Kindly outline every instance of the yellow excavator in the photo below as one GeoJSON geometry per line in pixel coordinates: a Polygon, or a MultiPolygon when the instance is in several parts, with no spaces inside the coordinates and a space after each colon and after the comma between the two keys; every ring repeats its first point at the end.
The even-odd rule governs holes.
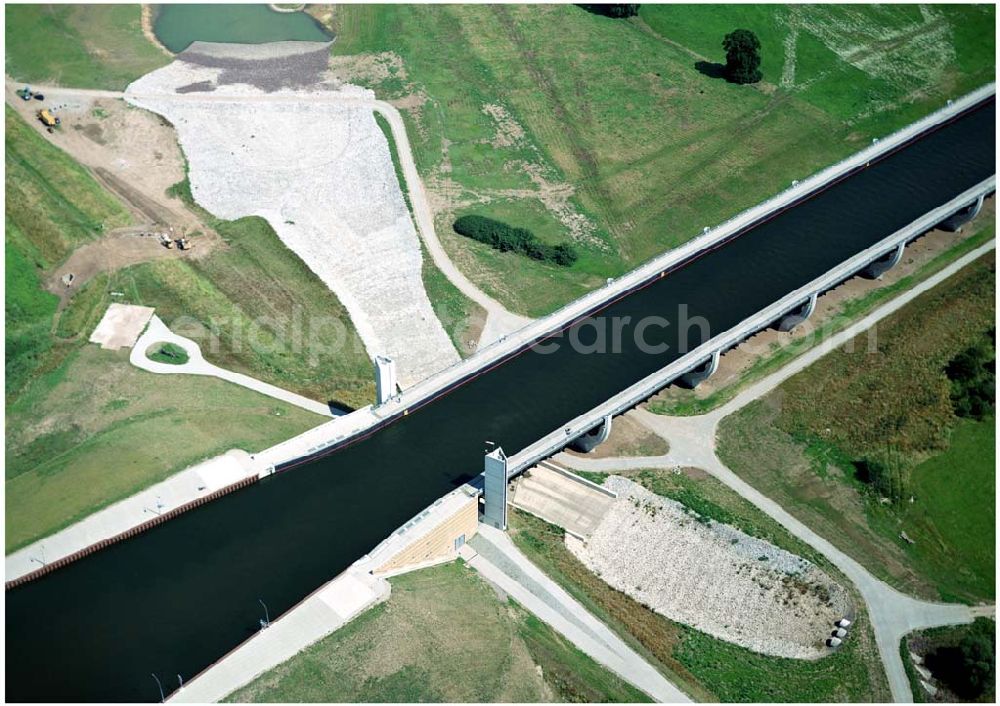
{"type": "Polygon", "coordinates": [[[60,119],[52,115],[48,109],[42,109],[37,112],[38,119],[48,128],[52,128],[60,124],[60,119]]]}

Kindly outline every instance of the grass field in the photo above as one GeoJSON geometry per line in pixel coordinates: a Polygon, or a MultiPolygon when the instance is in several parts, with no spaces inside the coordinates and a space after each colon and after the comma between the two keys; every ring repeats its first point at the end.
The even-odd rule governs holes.
{"type": "Polygon", "coordinates": [[[257,451],[319,423],[321,418],[222,382],[200,377],[161,377],[132,368],[125,352],[111,353],[85,343],[111,301],[149,304],[177,332],[197,338],[209,360],[314,397],[354,405],[366,404],[374,394],[369,361],[339,301],[281,242],[261,218],[212,224],[229,243],[200,260],[167,259],[102,274],[87,282],[55,320],[57,298],[41,289],[45,278],[77,247],[130,220],[126,210],[74,161],[42,139],[8,108],[6,115],[6,416],[7,551],[39,538],[208,456],[234,447],[257,451]],[[115,300],[109,292],[125,293],[115,300]]]}
{"type": "Polygon", "coordinates": [[[41,288],[45,273],[60,262],[77,246],[98,237],[108,229],[129,223],[129,216],[123,206],[100,187],[83,168],[32,130],[9,106],[5,106],[5,206],[5,282],[6,290],[5,311],[6,325],[5,396],[9,401],[35,376],[56,366],[65,354],[65,346],[53,345],[50,330],[58,299],[41,288]]]}
{"type": "Polygon", "coordinates": [[[64,364],[36,380],[16,402],[7,406],[5,474],[7,553],[58,530],[107,505],[131,495],[199,461],[237,447],[254,453],[323,422],[321,417],[242,388],[211,378],[184,375],[158,376],[135,368],[128,361],[129,350],[111,352],[89,345],[72,352],[64,364]]]}
{"type": "MultiPolygon", "coordinates": [[[[842,650],[818,661],[784,659],[763,655],[712,637],[658,614],[608,585],[565,548],[563,530],[516,510],[511,515],[512,538],[521,550],[538,566],[645,657],[697,701],[749,702],[876,701],[888,699],[888,689],[865,612],[859,614],[858,629],[842,650]]],[[[723,513],[738,526],[755,528],[775,544],[796,551],[802,544],[764,515],[741,500],[719,484],[701,479],[690,485],[680,482],[684,492],[678,494],[669,475],[643,471],[637,479],[650,488],[695,507],[723,513]]],[[[864,606],[859,597],[854,593],[855,605],[864,606]]],[[[846,587],[847,580],[831,572],[846,587]]]]}
{"type": "Polygon", "coordinates": [[[820,320],[812,330],[814,335],[791,339],[786,345],[760,355],[733,381],[703,397],[698,396],[697,391],[673,386],[663,391],[648,404],[648,409],[654,413],[675,416],[687,416],[704,414],[726,403],[751,384],[777,371],[804,353],[870,313],[878,306],[907,291],[972,250],[995,237],[995,222],[984,223],[974,222],[965,227],[970,230],[977,229],[974,235],[958,242],[923,265],[916,272],[842,303],[838,312],[825,320],[820,320]]]}
{"type": "Polygon", "coordinates": [[[388,602],[373,609],[228,697],[229,702],[553,702],[647,702],[647,697],[587,657],[541,621],[497,593],[461,562],[456,562],[392,578],[392,594],[388,602]]]}
{"type": "Polygon", "coordinates": [[[12,5],[5,8],[6,73],[18,81],[86,88],[122,90],[132,81],[153,70],[169,63],[171,59],[146,39],[141,30],[140,5],[92,5],[12,5]]]}
{"type": "MultiPolygon", "coordinates": [[[[206,223],[220,234],[228,246],[196,261],[164,260],[132,268],[124,273],[118,290],[128,292],[135,302],[157,307],[158,315],[176,332],[199,341],[208,360],[311,398],[352,408],[368,405],[374,399],[374,377],[371,361],[343,305],[312,271],[284,245],[264,219],[251,216],[234,221],[222,221],[194,206],[206,223]]],[[[193,204],[186,181],[173,187],[189,204],[193,204]]]]}
{"type": "Polygon", "coordinates": [[[993,477],[994,437],[989,423],[958,422],[952,413],[944,365],[994,325],[995,270],[992,255],[984,257],[880,323],[875,330],[877,350],[868,352],[866,335],[858,339],[853,351],[840,348],[782,384],[776,391],[724,420],[719,431],[719,456],[737,473],[876,574],[907,591],[934,598],[957,600],[991,599],[994,595],[995,483],[993,477]],[[907,500],[896,505],[881,503],[855,475],[854,461],[889,451],[912,479],[907,500]],[[914,545],[901,538],[904,531],[914,545]]]}
{"type": "Polygon", "coordinates": [[[452,257],[474,281],[513,310],[534,315],[551,310],[580,293],[762,200],[792,182],[862,147],[873,136],[898,128],[991,78],[993,71],[992,8],[935,8],[924,13],[913,7],[644,6],[639,19],[611,20],[572,6],[350,6],[337,7],[337,56],[366,55],[347,76],[400,103],[418,164],[438,212],[441,238],[452,257]],[[544,242],[574,241],[582,257],[567,273],[509,254],[503,256],[447,232],[453,217],[471,211],[533,230],[544,242]],[[764,44],[765,85],[736,87],[699,71],[697,62],[720,62],[722,35],[738,25],[757,30],[764,44]]]}

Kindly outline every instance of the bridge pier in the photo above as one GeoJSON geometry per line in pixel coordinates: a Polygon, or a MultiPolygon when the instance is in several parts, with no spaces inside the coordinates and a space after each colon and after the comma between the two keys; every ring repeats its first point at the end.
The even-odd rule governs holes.
{"type": "Polygon", "coordinates": [[[688,389],[692,389],[702,382],[707,379],[717,370],[721,353],[720,351],[716,351],[710,358],[704,361],[694,368],[681,375],[676,381],[677,384],[688,389]]]}
{"type": "Polygon", "coordinates": [[[906,243],[899,244],[894,250],[874,261],[861,270],[860,275],[868,279],[876,279],[880,277],[899,262],[902,256],[906,243]]]}
{"type": "Polygon", "coordinates": [[[960,232],[963,225],[974,219],[981,211],[985,198],[985,194],[979,196],[976,201],[966,207],[961,209],[951,216],[940,223],[938,227],[943,230],[950,232],[960,232]]]}
{"type": "Polygon", "coordinates": [[[790,331],[810,317],[815,309],[818,298],[818,293],[814,293],[799,307],[785,315],[778,323],[777,328],[779,331],[786,332],[790,331]]]}
{"type": "Polygon", "coordinates": [[[573,440],[569,445],[570,448],[581,453],[588,453],[609,438],[612,426],[612,416],[607,414],[599,424],[587,432],[573,440]]]}

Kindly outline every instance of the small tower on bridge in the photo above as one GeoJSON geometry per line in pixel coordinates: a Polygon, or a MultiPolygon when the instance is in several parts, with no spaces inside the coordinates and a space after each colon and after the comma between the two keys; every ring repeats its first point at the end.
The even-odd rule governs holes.
{"type": "Polygon", "coordinates": [[[396,392],[397,387],[395,362],[387,356],[375,355],[376,405],[382,405],[392,397],[396,392]]]}
{"type": "Polygon", "coordinates": [[[484,505],[483,522],[504,531],[507,527],[507,458],[502,449],[498,447],[491,452],[485,455],[484,466],[485,483],[484,488],[484,505]]]}

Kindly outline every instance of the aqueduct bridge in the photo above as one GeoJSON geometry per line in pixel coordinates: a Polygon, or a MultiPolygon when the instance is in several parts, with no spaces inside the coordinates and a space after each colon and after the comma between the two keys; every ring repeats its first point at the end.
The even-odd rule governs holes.
{"type": "Polygon", "coordinates": [[[508,471],[514,474],[686,373],[710,372],[714,355],[768,325],[787,325],[808,314],[813,296],[864,269],[873,274],[894,261],[901,245],[931,227],[967,210],[995,188],[995,89],[992,84],[720,226],[407,391],[387,404],[340,418],[258,456],[261,463],[279,473],[6,593],[7,697],[15,701],[148,701],[160,698],[150,673],[190,678],[258,630],[261,598],[276,617],[355,561],[429,503],[481,472],[485,440],[499,443],[509,452],[508,471]],[[624,334],[601,350],[600,326],[624,334]],[[698,319],[709,326],[681,326],[681,319],[698,319]]]}

